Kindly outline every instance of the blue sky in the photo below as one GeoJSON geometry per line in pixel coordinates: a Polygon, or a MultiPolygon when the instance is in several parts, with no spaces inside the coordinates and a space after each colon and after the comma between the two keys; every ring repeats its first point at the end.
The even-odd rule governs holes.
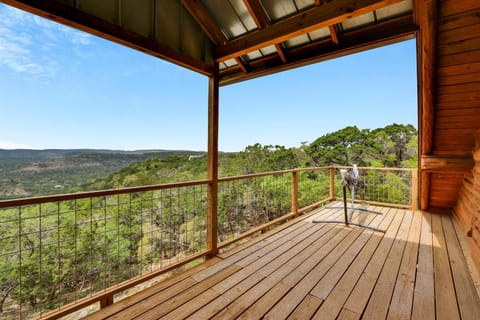
{"type": "MultiPolygon", "coordinates": [[[[0,148],[98,148],[131,150],[140,149],[174,149],[207,150],[207,121],[208,79],[204,76],[133,50],[0,4],[0,148]]],[[[311,142],[321,135],[353,124],[361,128],[377,128],[393,123],[412,124],[417,127],[417,98],[415,40],[393,45],[221,88],[220,93],[220,128],[219,149],[225,151],[241,151],[247,145],[256,143],[291,146],[299,146],[302,141],[311,142]]]]}

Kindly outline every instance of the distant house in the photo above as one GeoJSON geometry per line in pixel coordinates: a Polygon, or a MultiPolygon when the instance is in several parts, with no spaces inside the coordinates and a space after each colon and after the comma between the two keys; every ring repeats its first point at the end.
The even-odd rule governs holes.
{"type": "Polygon", "coordinates": [[[190,155],[188,159],[190,162],[190,160],[203,157],[203,155],[190,155]]]}

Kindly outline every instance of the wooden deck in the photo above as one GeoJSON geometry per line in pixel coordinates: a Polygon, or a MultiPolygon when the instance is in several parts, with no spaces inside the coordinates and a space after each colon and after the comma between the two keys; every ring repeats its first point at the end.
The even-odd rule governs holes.
{"type": "Polygon", "coordinates": [[[353,216],[356,221],[387,230],[385,234],[358,227],[346,227],[341,224],[313,224],[312,219],[342,219],[342,211],[326,209],[300,220],[292,222],[222,254],[197,267],[169,279],[93,314],[87,319],[234,319],[388,319],[480,319],[480,302],[474,280],[476,275],[469,272],[468,263],[460,244],[464,239],[458,236],[456,223],[450,216],[377,207],[384,215],[360,213],[353,216]]]}

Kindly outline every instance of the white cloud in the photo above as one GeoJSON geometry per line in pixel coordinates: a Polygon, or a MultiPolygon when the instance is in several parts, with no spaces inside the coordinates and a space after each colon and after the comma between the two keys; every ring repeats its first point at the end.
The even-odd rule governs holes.
{"type": "Polygon", "coordinates": [[[92,36],[34,15],[25,12],[6,5],[0,4],[0,65],[3,65],[16,72],[23,73],[40,77],[53,77],[60,68],[58,57],[63,54],[65,50],[71,50],[72,54],[68,56],[71,60],[84,56],[82,49],[92,43],[92,36]]]}

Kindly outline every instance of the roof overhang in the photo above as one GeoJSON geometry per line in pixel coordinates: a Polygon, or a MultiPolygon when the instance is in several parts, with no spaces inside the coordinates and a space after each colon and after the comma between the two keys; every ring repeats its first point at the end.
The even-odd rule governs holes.
{"type": "Polygon", "coordinates": [[[215,70],[219,70],[220,84],[225,85],[349,54],[414,37],[417,28],[413,17],[412,0],[205,0],[201,1],[175,0],[139,0],[135,1],[115,0],[0,0],[10,5],[130,47],[190,69],[205,75],[212,75],[215,70]],[[219,64],[219,68],[214,67],[215,62],[219,64]]]}

